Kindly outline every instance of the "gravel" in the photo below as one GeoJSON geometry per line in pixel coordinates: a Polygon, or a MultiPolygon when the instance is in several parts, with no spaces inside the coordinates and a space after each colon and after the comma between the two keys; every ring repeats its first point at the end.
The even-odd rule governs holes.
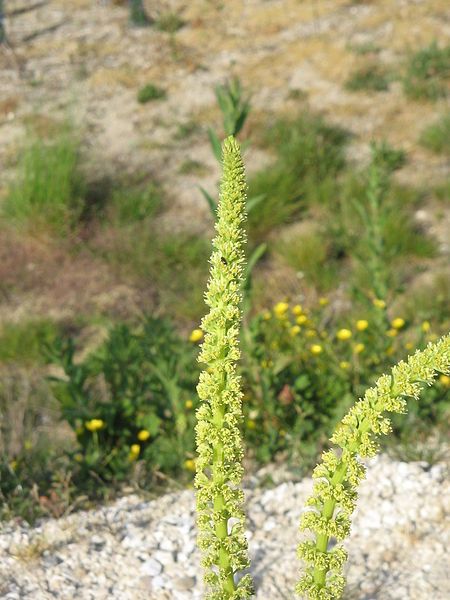
{"type": "MultiPolygon", "coordinates": [[[[203,596],[198,554],[195,544],[194,493],[186,490],[145,502],[137,496],[127,496],[106,507],[61,518],[44,520],[34,527],[7,523],[0,530],[0,597],[9,600],[33,599],[126,600],[194,600],[203,596]]],[[[351,535],[347,544],[350,556],[347,567],[348,585],[344,599],[371,599],[446,600],[450,598],[449,560],[447,549],[450,545],[450,488],[445,464],[401,463],[382,456],[369,462],[367,480],[363,481],[351,535]]],[[[308,478],[297,483],[285,482],[271,489],[261,489],[257,486],[247,490],[248,535],[257,600],[294,598],[293,589],[300,568],[294,552],[299,539],[298,524],[305,500],[311,491],[312,481],[308,478]]]]}

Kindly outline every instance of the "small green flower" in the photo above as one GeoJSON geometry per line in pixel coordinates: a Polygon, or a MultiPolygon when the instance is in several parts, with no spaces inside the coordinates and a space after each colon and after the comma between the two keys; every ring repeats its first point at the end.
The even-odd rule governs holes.
{"type": "Polygon", "coordinates": [[[196,469],[198,544],[203,554],[202,564],[205,568],[205,580],[208,600],[235,600],[249,598],[252,593],[252,583],[249,574],[236,582],[235,575],[249,566],[247,543],[244,533],[243,493],[241,489],[243,449],[239,427],[243,419],[240,379],[236,372],[236,362],[240,357],[238,342],[241,313],[240,309],[244,259],[243,246],[245,237],[241,226],[245,217],[246,184],[243,165],[238,144],[231,136],[223,144],[223,174],[217,211],[216,236],[213,242],[210,277],[205,298],[211,312],[202,319],[201,328],[205,334],[199,359],[207,368],[201,373],[197,390],[202,403],[197,412],[196,438],[198,455],[196,469]]]}
{"type": "Polygon", "coordinates": [[[314,539],[303,542],[299,545],[298,556],[307,565],[296,589],[298,594],[311,600],[334,600],[341,597],[346,582],[341,571],[347,556],[340,542],[349,535],[351,520],[357,497],[357,488],[366,472],[358,457],[373,457],[378,450],[377,436],[391,432],[391,424],[384,412],[406,413],[406,397],[418,399],[423,385],[431,385],[439,371],[446,377],[450,370],[450,334],[433,344],[431,342],[423,352],[418,351],[405,362],[401,362],[393,368],[391,375],[384,375],[378,379],[374,387],[367,390],[363,399],[359,400],[339,424],[331,440],[340,449],[325,451],[322,456],[322,461],[313,472],[314,492],[307,502],[309,509],[302,515],[300,529],[312,531],[314,539]],[[328,548],[331,538],[337,542],[332,549],[328,548]]]}

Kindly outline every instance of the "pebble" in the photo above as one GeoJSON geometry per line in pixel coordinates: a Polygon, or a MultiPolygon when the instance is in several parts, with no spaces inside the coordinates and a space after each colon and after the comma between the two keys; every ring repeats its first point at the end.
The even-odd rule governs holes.
{"type": "MultiPolygon", "coordinates": [[[[9,522],[0,527],[0,598],[7,600],[95,600],[199,600],[203,597],[202,574],[199,566],[200,558],[195,543],[194,493],[186,490],[145,502],[135,495],[125,496],[111,505],[57,519],[42,520],[35,527],[9,522]]],[[[349,556],[346,572],[348,583],[345,596],[357,600],[448,600],[450,596],[449,564],[447,550],[450,545],[450,489],[445,464],[427,465],[416,463],[395,462],[385,455],[368,462],[367,479],[362,483],[351,535],[346,544],[349,556]]],[[[312,482],[309,478],[296,482],[281,482],[272,489],[259,488],[257,475],[251,477],[251,489],[246,490],[249,531],[248,538],[257,600],[294,598],[293,588],[300,572],[295,550],[299,541],[298,524],[307,496],[311,493],[312,482]]],[[[264,479],[269,470],[264,467],[264,479]]],[[[275,473],[280,466],[272,466],[275,473]]]]}

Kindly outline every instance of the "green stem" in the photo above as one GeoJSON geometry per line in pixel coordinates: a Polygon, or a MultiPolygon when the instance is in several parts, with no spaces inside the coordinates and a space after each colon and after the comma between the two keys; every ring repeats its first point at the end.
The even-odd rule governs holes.
{"type": "MultiPolygon", "coordinates": [[[[347,466],[345,462],[341,460],[330,482],[332,486],[342,483],[346,474],[347,466]]],[[[330,499],[325,502],[322,509],[322,515],[328,522],[332,519],[336,506],[336,500],[330,499]]],[[[319,552],[327,553],[330,536],[323,534],[318,534],[316,540],[316,547],[319,552]]],[[[328,570],[315,567],[314,572],[314,579],[315,583],[324,588],[328,570]]]]}

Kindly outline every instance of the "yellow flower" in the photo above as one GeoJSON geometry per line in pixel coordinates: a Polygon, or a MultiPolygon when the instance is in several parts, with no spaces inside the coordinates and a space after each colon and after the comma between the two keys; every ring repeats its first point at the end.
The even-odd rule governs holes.
{"type": "Polygon", "coordinates": [[[347,340],[352,337],[352,333],[349,329],[343,328],[344,329],[340,329],[337,333],[336,336],[339,340],[343,341],[347,340]]]}
{"type": "Polygon", "coordinates": [[[265,310],[264,312],[263,310],[262,316],[263,320],[269,320],[271,317],[271,312],[269,310],[265,310]]]}
{"type": "Polygon", "coordinates": [[[329,303],[329,299],[325,297],[321,297],[320,299],[319,297],[319,305],[321,306],[325,306],[329,303]]]}
{"type": "Polygon", "coordinates": [[[450,387],[450,377],[447,375],[441,374],[439,377],[439,382],[442,384],[446,387],[450,387]]]}
{"type": "Polygon", "coordinates": [[[104,425],[104,421],[100,419],[95,419],[95,418],[88,421],[85,424],[85,426],[89,431],[93,432],[97,431],[103,427],[104,425]]]}
{"type": "Polygon", "coordinates": [[[373,305],[377,308],[384,309],[386,306],[386,304],[384,300],[375,298],[373,301],[373,305]]]}
{"type": "Polygon", "coordinates": [[[130,448],[130,451],[128,457],[129,460],[132,461],[136,460],[138,458],[141,449],[139,444],[132,444],[130,448]]]}
{"type": "Polygon", "coordinates": [[[193,401],[191,400],[187,400],[185,403],[185,407],[188,411],[189,410],[193,408],[193,401]]]}
{"type": "Polygon", "coordinates": [[[354,352],[357,354],[359,354],[363,352],[365,348],[365,345],[362,343],[357,343],[354,347],[354,352]]]}
{"type": "Polygon", "coordinates": [[[74,456],[74,460],[77,462],[82,462],[83,460],[83,455],[80,453],[76,453],[74,456]]]}
{"type": "Polygon", "coordinates": [[[390,356],[393,355],[394,351],[394,350],[393,346],[391,346],[386,349],[386,355],[390,356]]]}
{"type": "Polygon", "coordinates": [[[410,350],[411,350],[415,347],[414,346],[412,342],[409,342],[405,343],[405,349],[410,350]]]}
{"type": "Polygon", "coordinates": [[[426,333],[427,332],[430,330],[431,326],[429,322],[430,321],[424,321],[421,326],[422,331],[426,333]]]}
{"type": "Polygon", "coordinates": [[[391,325],[393,328],[398,330],[399,329],[403,328],[405,324],[405,320],[402,318],[398,317],[391,321],[391,325]]]}
{"type": "Polygon", "coordinates": [[[256,428],[256,424],[254,420],[250,419],[248,419],[246,423],[247,428],[251,430],[254,430],[256,428]]]}
{"type": "Polygon", "coordinates": [[[279,319],[285,318],[286,314],[287,311],[289,307],[288,303],[284,302],[278,302],[274,307],[274,312],[277,318],[281,318],[279,319]]]}
{"type": "Polygon", "coordinates": [[[308,329],[305,334],[307,336],[305,337],[311,338],[316,336],[317,334],[317,332],[313,329],[308,329]]]}
{"type": "Polygon", "coordinates": [[[194,472],[196,468],[195,461],[196,460],[191,459],[187,459],[184,463],[184,465],[185,469],[189,471],[194,472]]]}
{"type": "Polygon", "coordinates": [[[137,436],[138,440],[145,442],[146,441],[149,439],[151,434],[150,433],[148,430],[142,430],[138,432],[137,436]]]}
{"type": "Polygon", "coordinates": [[[12,460],[14,461],[11,461],[11,463],[9,463],[10,468],[14,471],[17,469],[18,464],[16,460],[12,460]]]}
{"type": "Polygon", "coordinates": [[[302,313],[302,306],[298,304],[292,308],[292,313],[295,315],[301,315],[302,313]]]}
{"type": "Polygon", "coordinates": [[[361,319],[356,322],[356,327],[358,331],[363,331],[367,329],[369,325],[368,321],[364,319],[361,319]]]}
{"type": "Polygon", "coordinates": [[[282,429],[279,432],[280,437],[285,437],[286,435],[286,431],[282,429]]]}
{"type": "Polygon", "coordinates": [[[318,344],[314,344],[310,346],[310,350],[312,354],[317,355],[319,355],[322,351],[322,346],[318,344]]]}
{"type": "Polygon", "coordinates": [[[341,361],[339,367],[344,370],[348,370],[350,367],[351,366],[349,362],[347,361],[341,361]]]}
{"type": "Polygon", "coordinates": [[[299,325],[305,324],[307,321],[308,320],[306,315],[302,314],[303,315],[299,315],[296,319],[296,323],[299,325]]]}
{"type": "Polygon", "coordinates": [[[301,327],[298,325],[294,325],[296,326],[291,327],[290,332],[291,336],[295,337],[295,336],[299,334],[301,330],[301,327]]]}
{"type": "Polygon", "coordinates": [[[194,329],[191,333],[188,340],[194,343],[200,341],[203,337],[203,331],[200,329],[194,329]]]}
{"type": "Polygon", "coordinates": [[[390,337],[394,337],[398,335],[398,330],[393,328],[391,328],[385,333],[390,337]]]}

